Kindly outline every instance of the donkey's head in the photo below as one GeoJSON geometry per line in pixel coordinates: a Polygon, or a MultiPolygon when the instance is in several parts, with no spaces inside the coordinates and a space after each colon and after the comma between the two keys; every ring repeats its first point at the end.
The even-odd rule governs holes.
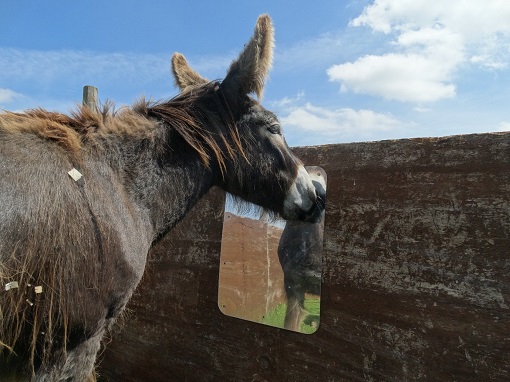
{"type": "MultiPolygon", "coordinates": [[[[279,213],[286,219],[309,220],[319,212],[316,191],[310,178],[301,161],[292,154],[283,136],[280,124],[276,116],[265,108],[249,94],[254,94],[261,99],[264,85],[271,65],[274,45],[272,23],[269,16],[263,15],[258,18],[253,36],[238,57],[231,65],[224,80],[216,86],[218,99],[217,107],[226,109],[235,124],[235,134],[225,135],[221,138],[238,140],[232,147],[237,147],[237,151],[231,154],[225,161],[223,175],[217,178],[217,184],[232,194],[246,200],[279,213]]],[[[195,71],[190,68],[184,56],[176,52],[172,58],[172,69],[176,83],[183,93],[198,91],[201,87],[210,86],[210,82],[195,71]]]]}

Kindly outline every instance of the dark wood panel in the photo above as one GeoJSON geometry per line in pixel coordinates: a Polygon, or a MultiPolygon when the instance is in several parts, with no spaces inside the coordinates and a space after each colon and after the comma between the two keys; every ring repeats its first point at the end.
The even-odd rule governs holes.
{"type": "Polygon", "coordinates": [[[321,165],[328,174],[328,196],[325,226],[325,244],[320,329],[313,335],[298,334],[225,316],[217,308],[217,290],[222,219],[223,193],[217,189],[209,193],[182,223],[152,250],[146,275],[133,299],[123,328],[115,332],[101,359],[100,374],[107,381],[428,381],[436,380],[465,381],[510,380],[510,133],[346,144],[299,148],[295,150],[307,165],[321,165]]]}

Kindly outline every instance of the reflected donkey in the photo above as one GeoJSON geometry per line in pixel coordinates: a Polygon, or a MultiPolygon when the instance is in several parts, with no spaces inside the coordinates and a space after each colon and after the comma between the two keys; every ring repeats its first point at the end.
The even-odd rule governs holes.
{"type": "MultiPolygon", "coordinates": [[[[325,212],[323,208],[318,219],[314,222],[287,221],[279,242],[278,251],[278,256],[284,275],[284,286],[287,299],[287,308],[284,326],[288,330],[300,331],[302,322],[307,318],[317,324],[318,317],[307,317],[308,313],[304,307],[305,294],[320,295],[323,241],[324,218],[325,212]]],[[[315,166],[305,166],[316,188],[323,207],[325,207],[326,189],[326,173],[322,168],[315,166]]]]}

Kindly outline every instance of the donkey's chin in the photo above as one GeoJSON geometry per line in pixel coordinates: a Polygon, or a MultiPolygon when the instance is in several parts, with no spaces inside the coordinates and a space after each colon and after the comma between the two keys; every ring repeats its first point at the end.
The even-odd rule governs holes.
{"type": "Polygon", "coordinates": [[[320,204],[316,203],[308,210],[303,210],[297,207],[292,210],[285,210],[280,214],[286,220],[297,220],[306,222],[311,223],[315,223],[319,222],[322,216],[324,209],[320,204]]]}
{"type": "Polygon", "coordinates": [[[316,203],[314,207],[303,215],[302,220],[309,223],[316,223],[320,222],[323,216],[324,211],[325,207],[323,203],[316,203]]]}
{"type": "Polygon", "coordinates": [[[305,211],[297,208],[291,211],[286,211],[281,214],[285,220],[298,220],[304,222],[311,223],[315,223],[319,221],[321,217],[321,209],[315,206],[310,209],[311,210],[305,211]]]}

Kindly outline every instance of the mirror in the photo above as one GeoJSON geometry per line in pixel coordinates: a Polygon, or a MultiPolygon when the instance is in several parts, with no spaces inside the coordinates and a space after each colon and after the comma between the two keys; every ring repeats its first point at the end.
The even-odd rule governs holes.
{"type": "MultiPolygon", "coordinates": [[[[293,222],[280,219],[270,218],[256,206],[236,208],[233,198],[227,195],[224,219],[220,264],[218,303],[220,310],[226,315],[302,333],[311,334],[318,330],[320,319],[320,300],[324,222],[325,210],[317,223],[293,222]]],[[[324,170],[317,166],[306,166],[308,171],[321,198],[325,201],[327,176],[324,170]]]]}

